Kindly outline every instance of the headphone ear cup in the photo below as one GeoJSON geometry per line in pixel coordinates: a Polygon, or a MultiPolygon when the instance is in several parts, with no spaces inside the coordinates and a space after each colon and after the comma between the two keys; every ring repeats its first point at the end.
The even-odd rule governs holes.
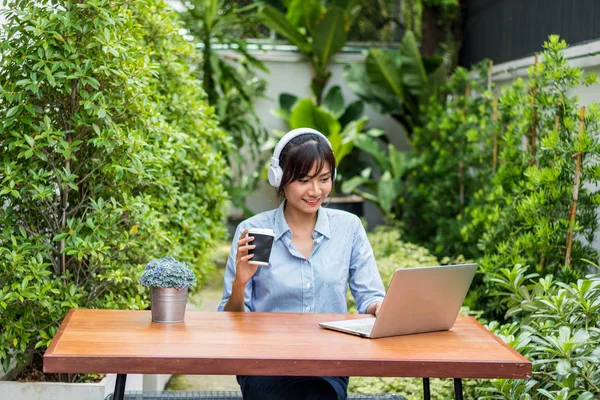
{"type": "Polygon", "coordinates": [[[275,187],[279,187],[281,182],[282,174],[282,170],[279,166],[275,167],[271,166],[268,171],[268,179],[270,184],[275,187]]]}

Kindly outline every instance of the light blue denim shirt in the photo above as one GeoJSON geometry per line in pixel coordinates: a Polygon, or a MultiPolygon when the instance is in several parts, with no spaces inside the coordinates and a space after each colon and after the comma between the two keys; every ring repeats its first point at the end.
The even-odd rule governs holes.
{"type": "Polygon", "coordinates": [[[352,214],[342,211],[323,208],[319,208],[317,220],[313,233],[314,246],[312,253],[308,259],[297,250],[292,243],[292,233],[285,219],[282,204],[279,208],[259,214],[240,223],[236,230],[226,267],[222,300],[216,309],[221,312],[232,293],[232,282],[235,276],[236,264],[237,242],[243,230],[251,228],[268,228],[273,229],[275,236],[268,266],[260,266],[245,288],[245,301],[246,311],[265,312],[347,313],[346,292],[348,283],[359,313],[365,313],[368,306],[375,301],[382,301],[385,291],[376,264],[372,249],[359,218],[352,214]]]}

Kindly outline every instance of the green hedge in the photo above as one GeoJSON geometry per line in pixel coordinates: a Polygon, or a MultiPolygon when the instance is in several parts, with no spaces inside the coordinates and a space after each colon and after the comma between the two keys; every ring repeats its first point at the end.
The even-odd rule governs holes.
{"type": "Polygon", "coordinates": [[[0,357],[6,369],[12,356],[21,361],[34,348],[43,353],[67,311],[74,307],[139,309],[148,306],[148,295],[138,283],[141,268],[150,259],[168,254],[191,265],[201,280],[208,264],[205,254],[215,238],[224,236],[223,207],[226,195],[221,184],[227,169],[220,152],[230,146],[226,136],[219,128],[212,109],[205,104],[201,82],[193,78],[188,62],[195,49],[180,35],[181,25],[174,13],[161,1],[144,0],[133,2],[102,0],[75,2],[42,0],[34,2],[10,2],[2,12],[6,21],[0,28],[0,208],[0,357]]]}
{"type": "Polygon", "coordinates": [[[416,151],[408,178],[407,192],[402,204],[405,208],[404,221],[412,238],[443,255],[465,254],[478,260],[480,270],[470,290],[469,302],[485,312],[490,329],[533,362],[534,379],[527,381],[509,380],[481,381],[476,393],[479,398],[502,399],[587,399],[600,397],[598,337],[598,277],[589,275],[591,260],[596,263],[600,254],[592,245],[598,226],[600,159],[600,107],[596,103],[582,108],[572,93],[574,87],[596,83],[597,77],[569,64],[563,53],[567,43],[551,35],[542,53],[529,68],[527,80],[517,79],[496,94],[489,76],[489,65],[484,64],[474,71],[457,70],[444,89],[444,100],[432,99],[424,109],[428,123],[416,130],[413,143],[416,151]]]}

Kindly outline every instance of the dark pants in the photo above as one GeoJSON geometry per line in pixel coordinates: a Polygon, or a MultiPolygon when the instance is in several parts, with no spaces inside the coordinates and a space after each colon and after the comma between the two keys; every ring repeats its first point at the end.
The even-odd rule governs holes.
{"type": "Polygon", "coordinates": [[[237,376],[237,380],[240,385],[244,400],[345,400],[347,396],[348,377],[307,377],[285,376],[237,376]]]}

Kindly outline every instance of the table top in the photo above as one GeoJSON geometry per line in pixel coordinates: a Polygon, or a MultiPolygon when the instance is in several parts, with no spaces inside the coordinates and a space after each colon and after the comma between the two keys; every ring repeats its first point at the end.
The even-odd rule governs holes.
{"type": "Polygon", "coordinates": [[[226,375],[315,375],[473,378],[531,378],[531,363],[492,334],[471,317],[459,317],[452,330],[377,339],[369,339],[320,328],[318,322],[368,317],[364,315],[342,314],[218,312],[186,311],[185,322],[169,324],[151,322],[151,311],[73,309],[68,313],[44,357],[44,371],[67,373],[172,373],[226,375]]]}

